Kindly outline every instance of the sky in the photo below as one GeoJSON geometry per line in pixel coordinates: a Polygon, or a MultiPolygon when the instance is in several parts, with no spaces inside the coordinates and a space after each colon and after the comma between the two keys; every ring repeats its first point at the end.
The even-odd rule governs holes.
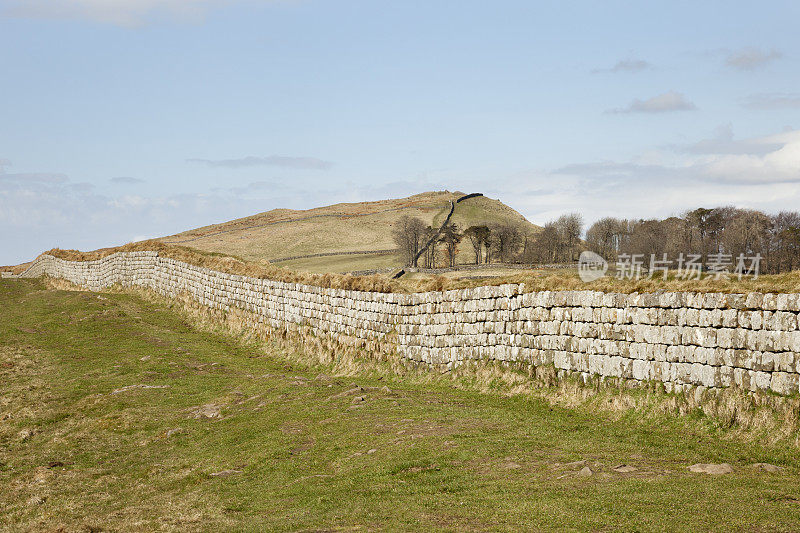
{"type": "Polygon", "coordinates": [[[601,217],[649,218],[671,216],[699,206],[734,205],[774,212],[800,207],[800,3],[768,1],[487,1],[189,0],[0,0],[0,265],[24,262],[53,247],[89,250],[164,235],[282,207],[302,209],[335,203],[401,197],[429,190],[480,192],[508,204],[539,225],[568,212],[581,212],[587,225],[601,217]]]}

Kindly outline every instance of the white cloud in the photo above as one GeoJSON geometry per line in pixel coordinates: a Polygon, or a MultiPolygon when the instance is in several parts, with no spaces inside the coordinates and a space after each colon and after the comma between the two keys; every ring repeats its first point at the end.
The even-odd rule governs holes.
{"type": "Polygon", "coordinates": [[[692,143],[684,145],[674,145],[670,147],[678,152],[701,155],[704,154],[729,154],[752,155],[764,155],[779,149],[782,145],[776,142],[770,142],[762,138],[739,140],[735,140],[732,125],[728,124],[719,127],[712,138],[702,140],[692,143]]]}
{"type": "Polygon", "coordinates": [[[726,154],[698,163],[704,175],[713,179],[727,182],[758,183],[768,183],[789,182],[800,183],[800,131],[791,131],[758,139],[754,142],[781,146],[762,155],[754,154],[726,154]]]}
{"type": "Polygon", "coordinates": [[[123,26],[136,26],[146,22],[154,17],[167,16],[188,20],[195,20],[202,17],[208,9],[232,4],[240,0],[5,0],[5,5],[0,7],[0,16],[36,18],[83,19],[123,26]]]}
{"type": "Polygon", "coordinates": [[[692,145],[671,147],[677,153],[677,157],[671,157],[667,154],[663,154],[666,163],[645,163],[639,160],[628,162],[618,162],[610,161],[569,165],[556,170],[554,174],[575,176],[594,181],[616,180],[623,183],[632,180],[644,180],[650,182],[666,179],[690,183],[701,181],[712,183],[767,185],[779,183],[800,183],[800,131],[786,131],[778,134],[743,140],[726,139],[701,141],[692,145]]]}
{"type": "Polygon", "coordinates": [[[783,56],[778,50],[764,51],[753,47],[731,52],[727,55],[726,61],[726,65],[732,68],[745,71],[751,71],[762,67],[773,61],[783,56]]]}
{"type": "MultiPolygon", "coordinates": [[[[507,182],[497,184],[498,196],[536,223],[541,224],[562,214],[575,211],[581,212],[588,223],[606,216],[629,218],[651,218],[678,215],[688,209],[703,206],[734,205],[745,208],[760,209],[770,213],[782,210],[797,210],[800,203],[800,131],[789,131],[751,139],[726,139],[728,144],[690,151],[684,146],[672,146],[655,152],[651,151],[630,161],[606,161],[571,164],[550,172],[540,171],[517,176],[507,182]],[[518,187],[519,182],[528,183],[531,189],[541,184],[553,189],[545,193],[526,192],[518,187]]],[[[702,145],[701,141],[687,146],[702,145]]]]}
{"type": "Polygon", "coordinates": [[[609,110],[610,113],[659,113],[692,110],[696,109],[695,104],[690,101],[681,93],[674,91],[670,91],[645,100],[635,99],[627,107],[609,110]]]}

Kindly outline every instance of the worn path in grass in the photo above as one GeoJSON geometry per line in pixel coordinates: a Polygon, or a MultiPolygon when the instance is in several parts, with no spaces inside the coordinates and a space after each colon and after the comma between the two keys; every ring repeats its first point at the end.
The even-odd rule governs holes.
{"type": "Polygon", "coordinates": [[[0,527],[9,530],[104,528],[110,530],[445,530],[800,530],[800,464],[796,448],[743,443],[697,420],[671,418],[639,420],[633,414],[614,420],[585,411],[560,408],[526,396],[511,397],[459,390],[446,383],[408,383],[390,375],[328,376],[325,367],[291,366],[282,353],[195,328],[177,312],[130,295],[47,290],[40,281],[0,281],[0,527]],[[717,476],[689,473],[691,463],[731,463],[735,473],[717,476]],[[782,473],[763,473],[751,465],[760,461],[782,466],[782,473]],[[626,473],[613,470],[621,463],[636,468],[626,473]]]}

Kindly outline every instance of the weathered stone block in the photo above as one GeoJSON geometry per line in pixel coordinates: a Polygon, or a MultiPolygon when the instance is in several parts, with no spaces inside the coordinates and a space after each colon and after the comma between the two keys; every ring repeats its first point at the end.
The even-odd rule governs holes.
{"type": "Polygon", "coordinates": [[[777,371],[771,374],[770,389],[777,393],[786,395],[797,394],[799,385],[798,378],[798,374],[794,373],[789,373],[777,371]]]}

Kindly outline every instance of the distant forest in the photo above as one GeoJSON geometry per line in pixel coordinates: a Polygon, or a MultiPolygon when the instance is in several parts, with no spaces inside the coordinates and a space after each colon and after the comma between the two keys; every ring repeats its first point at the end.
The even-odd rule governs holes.
{"type": "Polygon", "coordinates": [[[760,272],[777,273],[800,269],[800,212],[786,211],[771,215],[758,211],[727,206],[714,208],[699,208],[665,219],[639,219],[603,218],[590,226],[582,239],[584,224],[581,214],[571,213],[549,222],[538,232],[526,232],[519,226],[508,224],[470,226],[464,229],[450,223],[440,231],[413,217],[403,217],[395,229],[394,238],[407,266],[430,268],[451,266],[467,263],[479,264],[500,263],[552,264],[575,262],[581,250],[592,250],[613,264],[622,255],[641,254],[646,265],[650,257],[675,259],[681,255],[696,254],[706,258],[711,254],[728,254],[734,259],[740,254],[750,257],[761,255],[760,272]]]}

